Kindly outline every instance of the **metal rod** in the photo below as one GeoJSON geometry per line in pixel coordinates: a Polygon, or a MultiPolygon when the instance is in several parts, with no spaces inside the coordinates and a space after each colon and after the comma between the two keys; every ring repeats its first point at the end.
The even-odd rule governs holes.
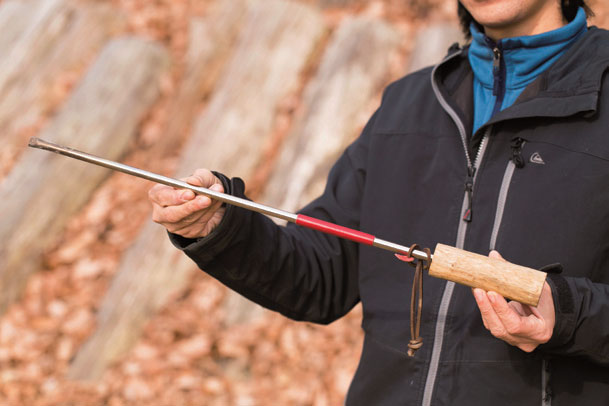
{"type": "MultiPolygon", "coordinates": [[[[374,241],[373,246],[390,251],[398,253],[408,252],[410,248],[405,246],[394,243],[377,238],[375,238],[374,241]]],[[[424,252],[419,250],[413,250],[411,256],[419,259],[426,260],[428,255],[424,252]]],[[[433,254],[432,256],[428,259],[433,259],[433,254]]]]}
{"type": "MultiPolygon", "coordinates": [[[[192,185],[182,181],[116,162],[67,147],[61,146],[32,136],[29,142],[28,146],[49,151],[124,173],[176,188],[189,190],[216,200],[269,216],[277,218],[352,240],[362,242],[360,236],[364,234],[358,231],[301,215],[292,213],[223,193],[218,192],[205,188],[192,185]]],[[[400,245],[374,237],[366,244],[400,254],[408,254],[410,248],[400,245]]],[[[423,252],[415,249],[411,255],[416,258],[425,260],[428,256],[423,252]]]]}
{"type": "Polygon", "coordinates": [[[101,166],[131,175],[169,186],[182,189],[188,189],[194,192],[222,202],[237,206],[291,222],[296,222],[297,214],[291,213],[260,204],[241,198],[211,190],[206,188],[194,186],[183,181],[157,174],[113,161],[99,157],[70,148],[62,146],[34,137],[28,142],[30,147],[46,150],[83,161],[101,166]]]}

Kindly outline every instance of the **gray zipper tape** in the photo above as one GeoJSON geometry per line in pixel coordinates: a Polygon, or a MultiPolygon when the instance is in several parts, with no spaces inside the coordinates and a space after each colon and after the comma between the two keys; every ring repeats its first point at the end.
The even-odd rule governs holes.
{"type": "Polygon", "coordinates": [[[509,189],[512,177],[514,172],[515,166],[514,162],[510,160],[506,168],[502,182],[500,190],[497,204],[497,208],[489,246],[490,250],[494,250],[496,246],[496,242],[498,234],[501,224],[504,212],[509,189]]]}
{"type": "MultiPolygon", "coordinates": [[[[423,393],[422,406],[431,406],[431,401],[438,372],[440,356],[442,349],[447,315],[454,288],[454,282],[447,282],[445,286],[440,305],[437,318],[431,357],[430,364],[423,393]]],[[[467,147],[467,140],[465,132],[465,127],[457,114],[446,101],[442,96],[434,80],[435,73],[439,65],[437,65],[432,72],[431,79],[433,90],[440,104],[453,120],[458,129],[461,136],[466,157],[469,165],[472,165],[470,156],[467,147]]],[[[462,221],[462,217],[467,207],[467,195],[464,196],[462,209],[460,213],[459,224],[457,235],[456,247],[461,249],[463,248],[468,222],[462,221]]],[[[491,132],[492,127],[489,127],[481,143],[480,148],[476,157],[473,167],[477,169],[486,149],[488,138],[491,132]]],[[[445,59],[446,61],[459,53],[452,55],[445,59]]],[[[477,176],[477,172],[474,176],[474,185],[477,176]]]]}

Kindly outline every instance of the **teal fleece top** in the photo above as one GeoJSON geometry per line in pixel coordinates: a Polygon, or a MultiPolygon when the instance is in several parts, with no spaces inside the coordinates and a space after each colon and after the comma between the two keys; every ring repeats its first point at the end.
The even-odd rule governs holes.
{"type": "Polygon", "coordinates": [[[476,28],[473,23],[470,27],[472,41],[468,55],[471,66],[474,73],[474,133],[496,113],[512,105],[526,86],[532,82],[551,65],[582,35],[587,31],[587,24],[585,11],[580,7],[575,18],[568,24],[560,28],[542,34],[501,39],[497,43],[487,37],[476,28]]]}

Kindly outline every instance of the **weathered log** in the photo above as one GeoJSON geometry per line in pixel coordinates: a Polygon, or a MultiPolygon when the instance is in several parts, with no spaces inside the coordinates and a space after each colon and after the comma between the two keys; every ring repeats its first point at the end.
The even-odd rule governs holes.
{"type": "MultiPolygon", "coordinates": [[[[310,8],[297,3],[270,0],[249,3],[244,25],[238,38],[236,50],[217,85],[209,105],[195,125],[194,133],[185,148],[178,174],[183,176],[202,166],[249,176],[261,157],[264,141],[272,129],[275,110],[282,99],[298,86],[299,77],[324,30],[322,17],[310,8]]],[[[193,269],[192,263],[169,243],[165,229],[149,222],[144,228],[134,245],[126,253],[115,278],[101,305],[97,329],[80,350],[70,368],[69,376],[73,379],[94,379],[99,377],[108,364],[127,351],[138,337],[145,321],[152,316],[169,297],[183,289],[193,269]]]]}
{"type": "Polygon", "coordinates": [[[344,7],[362,4],[364,0],[317,0],[316,2],[320,7],[325,8],[335,8],[344,7]]]}
{"type": "Polygon", "coordinates": [[[285,142],[278,162],[274,169],[262,200],[266,203],[289,211],[293,211],[320,194],[323,189],[329,168],[349,142],[353,140],[370,114],[371,101],[388,81],[390,57],[397,50],[399,34],[385,23],[365,18],[355,18],[344,21],[336,33],[325,55],[317,75],[307,87],[303,103],[305,110],[299,117],[294,129],[285,142]]]}
{"type": "MultiPolygon", "coordinates": [[[[321,192],[330,166],[342,149],[354,138],[369,114],[370,100],[377,94],[388,79],[391,53],[397,50],[398,34],[385,23],[365,18],[346,19],[334,35],[323,57],[317,74],[305,89],[303,100],[304,109],[284,143],[262,200],[270,205],[290,211],[294,211],[321,192]]],[[[224,304],[227,326],[253,320],[262,315],[261,308],[238,294],[231,292],[227,296],[224,304]]]]}
{"type": "Polygon", "coordinates": [[[244,0],[218,3],[210,12],[207,18],[194,18],[190,21],[189,30],[189,47],[187,52],[185,77],[180,85],[177,96],[170,107],[169,119],[166,130],[158,141],[160,147],[182,138],[188,131],[202,100],[209,96],[234,48],[234,44],[236,40],[247,9],[244,0]]]}
{"type": "MultiPolygon", "coordinates": [[[[48,96],[49,89],[59,74],[80,68],[97,54],[109,37],[123,29],[125,22],[124,16],[113,7],[106,4],[84,4],[78,5],[66,0],[37,0],[23,2],[9,1],[0,5],[0,25],[2,32],[0,39],[0,83],[0,140],[3,146],[1,156],[5,166],[24,150],[22,137],[18,137],[19,130],[34,123],[38,117],[50,108],[54,98],[48,96]]],[[[9,167],[0,167],[0,178],[8,172],[9,167]]]]}
{"type": "Polygon", "coordinates": [[[447,53],[449,46],[456,42],[464,42],[463,34],[457,25],[452,23],[440,23],[425,28],[419,32],[415,40],[415,45],[411,54],[408,68],[408,72],[413,72],[428,66],[438,64],[447,53]]]}
{"type": "MultiPolygon", "coordinates": [[[[0,185],[0,212],[4,214],[0,227],[0,293],[0,314],[19,296],[28,276],[37,269],[40,254],[52,244],[69,219],[88,199],[90,195],[103,179],[108,176],[108,171],[101,168],[91,167],[51,154],[42,154],[38,151],[31,150],[24,153],[11,172],[0,185]]],[[[42,132],[41,137],[62,144],[66,144],[117,160],[125,151],[140,121],[145,115],[159,94],[158,82],[161,74],[168,66],[168,53],[156,43],[132,37],[113,40],[108,44],[52,123],[42,132]]]]}

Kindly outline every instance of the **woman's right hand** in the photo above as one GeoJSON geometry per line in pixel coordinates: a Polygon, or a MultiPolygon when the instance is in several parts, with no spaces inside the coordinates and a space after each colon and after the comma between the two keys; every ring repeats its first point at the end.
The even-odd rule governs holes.
{"type": "MultiPolygon", "coordinates": [[[[168,186],[158,184],[151,188],[148,195],[153,207],[152,220],[164,226],[170,232],[186,238],[199,238],[207,236],[222,220],[225,210],[221,201],[216,201],[187,189],[178,189],[168,186]]],[[[223,193],[224,189],[220,180],[210,171],[206,169],[197,169],[194,174],[182,180],[190,184],[223,193]]]]}

